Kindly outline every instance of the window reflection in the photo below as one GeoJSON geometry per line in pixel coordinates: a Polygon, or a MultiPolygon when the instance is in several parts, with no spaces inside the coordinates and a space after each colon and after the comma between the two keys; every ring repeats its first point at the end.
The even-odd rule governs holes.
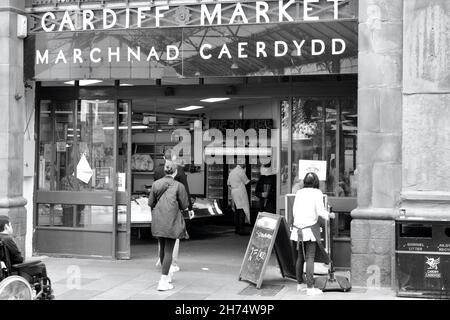
{"type": "Polygon", "coordinates": [[[326,181],[322,181],[320,187],[329,197],[357,197],[356,176],[357,130],[357,108],[356,99],[348,98],[293,97],[291,107],[288,101],[282,101],[281,106],[282,147],[281,156],[281,195],[291,192],[294,193],[304,185],[298,169],[300,160],[311,160],[326,161],[327,171],[326,181]],[[291,190],[287,190],[288,179],[289,141],[289,135],[291,139],[291,190]]]}
{"type": "Polygon", "coordinates": [[[113,101],[86,100],[82,100],[77,112],[77,117],[78,129],[80,133],[78,145],[77,163],[77,178],[87,185],[89,189],[112,191],[113,188],[112,173],[114,169],[114,115],[115,105],[113,101]]]}
{"type": "Polygon", "coordinates": [[[88,190],[113,191],[114,147],[114,125],[115,105],[114,101],[84,100],[79,102],[75,101],[58,102],[42,101],[40,115],[39,172],[39,189],[49,191],[84,191],[88,190]]]}
{"type": "Polygon", "coordinates": [[[43,227],[56,227],[77,228],[81,228],[89,230],[102,231],[112,231],[113,219],[113,206],[100,206],[57,204],[39,204],[38,209],[38,218],[37,225],[43,227]]]}
{"type": "Polygon", "coordinates": [[[289,193],[289,153],[289,139],[290,115],[290,109],[289,100],[282,100],[281,103],[281,143],[280,172],[280,180],[281,194],[283,195],[289,193]]]}

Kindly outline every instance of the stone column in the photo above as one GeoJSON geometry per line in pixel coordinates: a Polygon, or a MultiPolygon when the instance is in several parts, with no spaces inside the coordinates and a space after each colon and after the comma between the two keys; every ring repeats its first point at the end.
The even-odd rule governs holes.
{"type": "Polygon", "coordinates": [[[351,227],[352,249],[351,263],[353,284],[367,287],[392,286],[392,277],[394,266],[394,221],[400,196],[401,185],[402,105],[402,88],[403,0],[359,0],[359,44],[358,125],[358,152],[357,156],[358,194],[358,208],[353,211],[351,227]]]}
{"type": "Polygon", "coordinates": [[[27,201],[23,197],[22,191],[23,179],[23,145],[25,104],[23,76],[23,40],[17,38],[17,13],[23,13],[25,0],[0,0],[0,118],[0,215],[6,215],[10,217],[14,228],[17,242],[24,255],[26,227],[26,213],[25,206],[27,201]]]}
{"type": "Polygon", "coordinates": [[[450,218],[450,2],[446,0],[407,0],[404,6],[404,56],[403,135],[403,168],[402,205],[406,210],[407,216],[417,216],[429,218],[450,218]]]}

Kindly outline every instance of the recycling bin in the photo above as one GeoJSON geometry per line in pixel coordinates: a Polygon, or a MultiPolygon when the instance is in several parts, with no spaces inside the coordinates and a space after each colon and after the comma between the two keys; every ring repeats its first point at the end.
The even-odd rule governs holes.
{"type": "Polygon", "coordinates": [[[396,271],[396,280],[397,284],[396,288],[397,296],[402,297],[415,297],[443,299],[450,299],[450,220],[430,220],[415,218],[408,218],[404,217],[396,220],[396,240],[395,249],[396,271]]]}

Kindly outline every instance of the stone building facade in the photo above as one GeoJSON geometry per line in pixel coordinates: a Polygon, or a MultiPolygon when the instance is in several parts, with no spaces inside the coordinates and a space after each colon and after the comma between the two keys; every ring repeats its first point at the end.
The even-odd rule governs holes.
{"type": "Polygon", "coordinates": [[[450,117],[448,106],[450,89],[450,2],[443,0],[396,0],[392,1],[378,0],[359,1],[359,57],[358,112],[360,121],[358,125],[358,169],[359,173],[358,208],[352,212],[353,219],[351,228],[352,248],[352,277],[355,285],[373,285],[392,286],[395,280],[394,248],[395,242],[394,220],[398,215],[400,208],[405,208],[408,216],[418,216],[428,218],[449,218],[450,171],[448,162],[450,117]]]}
{"type": "MultiPolygon", "coordinates": [[[[17,14],[24,14],[25,0],[0,0],[0,7],[0,122],[0,215],[8,215],[11,219],[19,246],[24,250],[27,231],[27,212],[25,208],[27,201],[23,196],[23,149],[25,125],[25,95],[23,59],[23,41],[17,37],[17,14]]],[[[27,200],[32,202],[32,198],[27,200]]]]}
{"type": "MultiPolygon", "coordinates": [[[[352,212],[351,236],[352,240],[352,279],[354,285],[370,285],[393,286],[395,279],[394,248],[394,221],[400,208],[406,208],[407,215],[433,218],[450,217],[450,111],[450,5],[448,0],[359,0],[359,68],[358,102],[359,106],[358,143],[358,208],[352,212]]],[[[20,246],[24,251],[26,242],[32,243],[32,228],[28,227],[33,215],[24,208],[27,202],[32,203],[33,198],[23,196],[24,142],[24,132],[28,126],[29,114],[25,105],[33,107],[34,103],[32,96],[27,94],[23,79],[23,40],[17,38],[17,14],[24,14],[25,0],[0,0],[0,107],[2,116],[0,122],[0,213],[11,216],[20,246]]],[[[32,254],[27,245],[27,255],[32,254]]]]}

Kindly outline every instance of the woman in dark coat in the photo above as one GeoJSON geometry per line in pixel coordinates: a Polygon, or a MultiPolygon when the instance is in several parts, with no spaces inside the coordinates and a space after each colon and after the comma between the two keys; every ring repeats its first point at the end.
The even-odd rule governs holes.
{"type": "Polygon", "coordinates": [[[189,202],[187,193],[183,185],[174,179],[177,173],[177,165],[171,161],[166,161],[164,169],[166,176],[154,182],[149,195],[149,205],[152,210],[152,221],[151,230],[154,237],[158,238],[160,249],[160,260],[162,264],[162,275],[157,288],[160,292],[173,289],[169,272],[172,261],[172,255],[176,239],[186,239],[186,233],[185,222],[180,210],[187,210],[189,206],[189,202]]]}

